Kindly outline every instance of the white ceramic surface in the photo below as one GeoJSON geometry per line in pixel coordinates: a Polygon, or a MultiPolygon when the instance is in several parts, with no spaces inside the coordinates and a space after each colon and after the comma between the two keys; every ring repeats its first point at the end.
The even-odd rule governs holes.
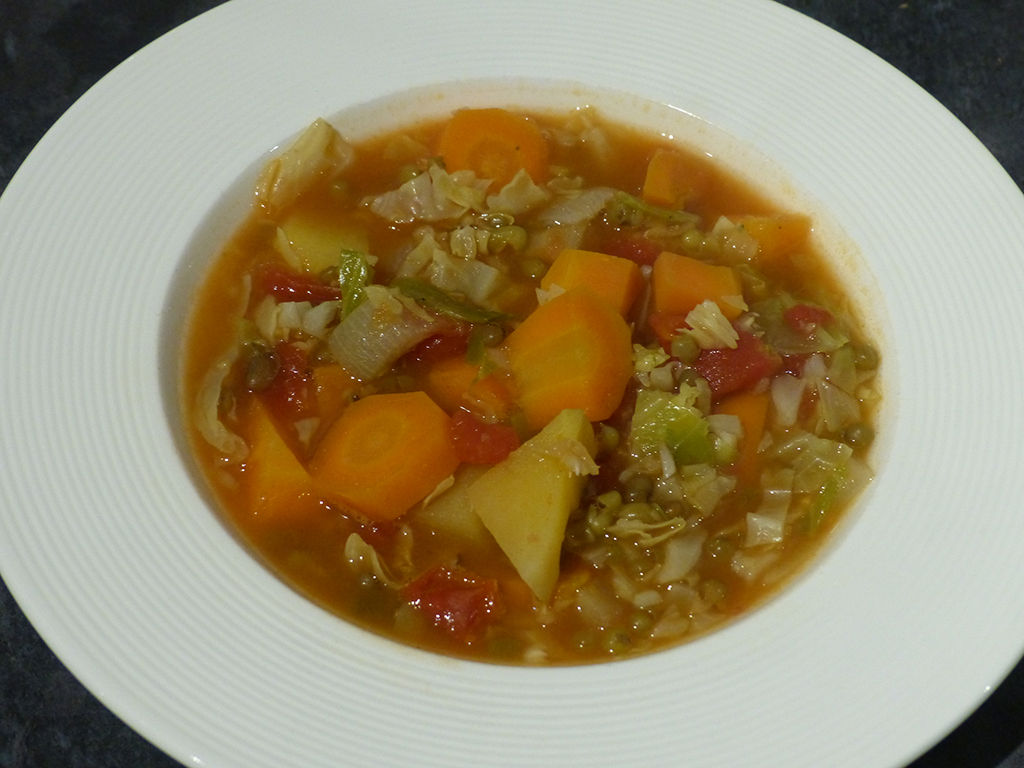
{"type": "Polygon", "coordinates": [[[901,765],[953,728],[998,683],[1024,650],[1023,467],[1024,363],[1012,348],[1022,313],[1024,197],[991,156],[948,112],[894,69],[828,29],[765,0],[700,0],[612,2],[382,1],[359,8],[326,0],[233,0],[164,37],[124,63],[72,107],[31,154],[0,200],[0,571],[21,606],[62,660],[116,713],[183,764],[216,768],[355,766],[901,765]],[[856,243],[882,296],[888,360],[885,459],[868,498],[815,568],[760,612],[692,644],[632,661],[576,668],[520,669],[456,661],[400,647],[358,631],[296,596],[240,548],[207,507],[179,447],[173,390],[175,336],[188,286],[232,221],[237,189],[257,160],[313,118],[411,88],[496,77],[504,82],[577,82],[671,105],[769,158],[856,243]]]}

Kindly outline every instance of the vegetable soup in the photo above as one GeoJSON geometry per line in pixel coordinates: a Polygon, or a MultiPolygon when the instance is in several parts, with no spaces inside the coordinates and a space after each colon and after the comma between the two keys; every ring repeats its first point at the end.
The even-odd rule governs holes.
{"type": "Polygon", "coordinates": [[[353,144],[319,119],[265,166],[256,184],[251,213],[216,260],[196,295],[184,345],[183,401],[196,461],[230,526],[274,573],[318,604],[357,625],[407,644],[465,658],[511,664],[570,664],[615,659],[660,649],[700,635],[761,603],[807,562],[869,479],[880,359],[842,286],[813,242],[811,216],[782,209],[699,153],[618,124],[585,107],[561,114],[523,114],[501,108],[461,109],[447,117],[353,144]]]}

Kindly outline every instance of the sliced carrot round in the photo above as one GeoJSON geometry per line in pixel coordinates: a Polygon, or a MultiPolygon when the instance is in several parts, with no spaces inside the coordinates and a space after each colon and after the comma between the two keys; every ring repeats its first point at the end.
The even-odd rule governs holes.
{"type": "Polygon", "coordinates": [[[454,471],[459,462],[450,438],[450,417],[423,392],[372,394],[349,405],[326,433],[308,466],[318,491],[328,500],[349,507],[374,521],[395,519],[423,499],[454,471]]]}
{"type": "Polygon", "coordinates": [[[545,137],[537,125],[526,117],[498,108],[457,110],[442,131],[437,149],[448,171],[471,170],[480,178],[490,179],[494,189],[502,187],[512,179],[520,169],[525,170],[536,183],[546,180],[548,173],[548,147],[545,137]]]}
{"type": "Polygon", "coordinates": [[[619,405],[633,370],[630,328],[621,315],[604,300],[585,288],[578,287],[565,292],[537,307],[506,339],[505,348],[518,392],[518,401],[530,429],[538,430],[565,409],[581,409],[590,421],[600,421],[609,417],[619,405]]]}

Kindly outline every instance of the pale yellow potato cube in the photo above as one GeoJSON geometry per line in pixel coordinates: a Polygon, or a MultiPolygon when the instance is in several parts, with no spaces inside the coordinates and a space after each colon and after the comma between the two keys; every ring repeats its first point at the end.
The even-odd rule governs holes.
{"type": "Polygon", "coordinates": [[[455,474],[453,485],[442,493],[429,500],[425,505],[410,512],[409,516],[449,540],[456,539],[463,545],[472,545],[490,541],[490,535],[483,525],[478,515],[472,510],[468,492],[470,487],[488,468],[481,465],[462,465],[455,474]]]}
{"type": "Polygon", "coordinates": [[[336,215],[330,215],[321,211],[298,208],[281,221],[280,229],[285,242],[278,244],[278,249],[291,251],[282,255],[288,261],[296,260],[298,267],[310,274],[317,274],[330,267],[338,267],[343,250],[367,252],[369,243],[365,228],[336,215]]]}
{"type": "Polygon", "coordinates": [[[594,457],[596,445],[593,429],[582,410],[564,410],[541,431],[484,474],[470,486],[468,493],[472,508],[497,542],[524,581],[541,601],[548,602],[558,578],[561,548],[569,515],[578,505],[588,475],[597,473],[594,457]]]}

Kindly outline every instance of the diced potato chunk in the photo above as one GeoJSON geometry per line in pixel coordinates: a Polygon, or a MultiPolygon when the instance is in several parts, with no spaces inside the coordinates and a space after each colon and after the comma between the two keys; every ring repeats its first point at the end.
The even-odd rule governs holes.
{"type": "Polygon", "coordinates": [[[297,208],[280,223],[285,243],[280,246],[291,250],[292,254],[283,254],[287,261],[293,254],[302,270],[311,274],[317,274],[330,267],[338,267],[342,250],[367,252],[369,245],[367,233],[363,227],[317,210],[297,208]]]}
{"type": "Polygon", "coordinates": [[[255,188],[256,203],[268,214],[275,215],[292,203],[304,192],[320,180],[333,175],[348,166],[354,154],[354,150],[327,121],[318,118],[301,133],[290,147],[266,163],[257,180],[255,188]]]}
{"type": "Polygon", "coordinates": [[[549,600],[558,577],[562,542],[569,515],[578,505],[587,475],[596,473],[597,467],[593,460],[596,445],[593,429],[583,411],[575,409],[561,411],[544,429],[513,452],[502,462],[492,467],[468,489],[471,506],[514,566],[521,577],[541,601],[549,600]]]}
{"type": "Polygon", "coordinates": [[[421,508],[413,512],[417,520],[426,525],[432,530],[449,539],[456,539],[465,544],[474,544],[491,538],[478,516],[472,509],[469,496],[469,488],[488,468],[481,465],[464,465],[455,473],[455,481],[451,488],[431,500],[421,508]]]}

